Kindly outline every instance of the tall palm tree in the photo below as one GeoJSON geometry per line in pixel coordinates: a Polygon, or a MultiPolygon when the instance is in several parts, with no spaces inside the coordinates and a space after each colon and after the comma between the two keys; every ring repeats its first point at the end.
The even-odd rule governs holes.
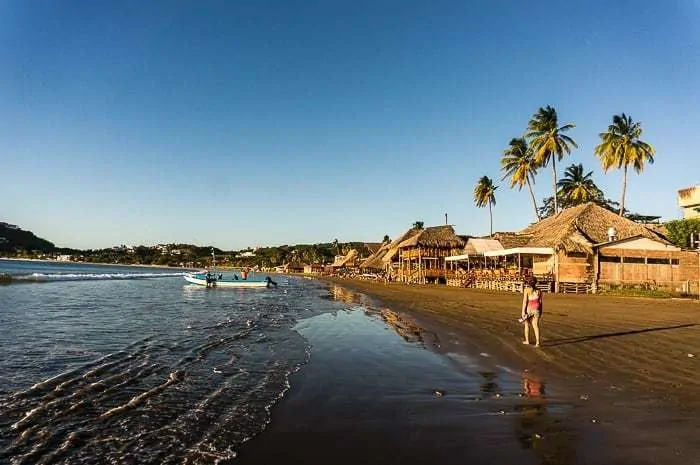
{"type": "Polygon", "coordinates": [[[646,162],[653,164],[656,151],[652,145],[639,139],[642,133],[641,122],[636,122],[623,112],[621,115],[614,115],[612,124],[608,126],[608,131],[600,134],[601,142],[595,149],[595,154],[600,158],[605,172],[612,168],[623,169],[623,180],[619,216],[624,214],[628,167],[632,166],[638,174],[642,172],[646,162]]]}
{"type": "Polygon", "coordinates": [[[479,180],[474,189],[474,200],[477,207],[482,208],[488,205],[490,218],[490,236],[493,236],[492,205],[494,207],[496,203],[495,194],[495,190],[499,187],[494,185],[492,179],[486,176],[482,176],[479,180]]]}
{"type": "Polygon", "coordinates": [[[554,208],[555,214],[558,210],[558,205],[556,196],[557,184],[556,161],[561,161],[565,154],[570,154],[572,147],[579,148],[575,141],[564,133],[576,127],[574,124],[567,124],[559,126],[557,113],[554,107],[548,106],[544,108],[540,107],[538,111],[533,115],[528,124],[528,128],[526,134],[534,153],[535,163],[539,166],[544,167],[551,161],[553,176],[553,184],[554,208]]]}
{"type": "Polygon", "coordinates": [[[594,182],[592,178],[592,171],[585,174],[582,164],[573,164],[565,169],[564,177],[557,182],[558,190],[557,194],[564,204],[571,206],[591,201],[597,201],[603,199],[603,193],[594,182]]]}
{"type": "Polygon", "coordinates": [[[523,185],[527,185],[533,204],[537,220],[540,220],[537,204],[531,185],[534,181],[534,177],[537,171],[537,166],[534,161],[534,155],[525,138],[512,138],[507,149],[503,151],[503,156],[501,160],[501,170],[505,172],[501,180],[511,177],[511,188],[518,186],[518,190],[522,189],[523,185]]]}

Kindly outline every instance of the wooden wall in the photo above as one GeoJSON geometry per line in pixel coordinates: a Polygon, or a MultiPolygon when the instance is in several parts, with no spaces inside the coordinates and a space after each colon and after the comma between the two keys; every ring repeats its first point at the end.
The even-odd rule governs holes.
{"type": "Polygon", "coordinates": [[[559,282],[581,283],[588,282],[592,277],[593,261],[593,257],[588,255],[568,255],[563,252],[558,252],[559,282]]]}
{"type": "Polygon", "coordinates": [[[691,251],[668,251],[633,249],[600,249],[600,263],[599,278],[600,282],[617,284],[634,283],[644,283],[673,284],[691,280],[698,280],[699,271],[698,264],[698,253],[691,251]]]}

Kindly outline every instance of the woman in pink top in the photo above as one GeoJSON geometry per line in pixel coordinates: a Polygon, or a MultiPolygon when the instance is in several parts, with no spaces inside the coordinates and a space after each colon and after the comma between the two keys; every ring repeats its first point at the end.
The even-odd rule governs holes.
{"type": "Polygon", "coordinates": [[[542,292],[536,289],[536,278],[533,276],[526,280],[521,315],[521,320],[524,324],[524,339],[523,344],[529,345],[530,325],[534,329],[536,347],[540,347],[540,332],[539,323],[542,312],[542,292]]]}

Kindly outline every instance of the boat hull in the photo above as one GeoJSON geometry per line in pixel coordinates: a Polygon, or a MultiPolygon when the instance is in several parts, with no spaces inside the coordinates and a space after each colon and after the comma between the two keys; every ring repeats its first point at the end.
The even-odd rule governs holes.
{"type": "MultiPolygon", "coordinates": [[[[222,288],[267,288],[270,284],[268,280],[240,280],[217,280],[213,283],[213,287],[222,288]]],[[[191,274],[185,274],[184,279],[189,283],[202,286],[207,286],[207,282],[205,277],[191,274]]]]}

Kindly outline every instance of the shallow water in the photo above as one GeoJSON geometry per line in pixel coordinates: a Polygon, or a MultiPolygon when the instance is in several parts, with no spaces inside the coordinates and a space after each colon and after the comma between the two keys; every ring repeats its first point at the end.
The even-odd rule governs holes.
{"type": "Polygon", "coordinates": [[[365,296],[307,279],[277,277],[278,289],[207,289],[186,284],[177,270],[69,265],[11,263],[15,274],[44,274],[44,279],[24,285],[0,286],[0,351],[0,463],[228,463],[236,458],[243,463],[288,463],[295,450],[300,463],[323,463],[327,460],[310,432],[365,438],[368,433],[380,437],[372,464],[389,449],[378,444],[410,441],[429,452],[436,430],[452,446],[433,450],[430,457],[451,451],[478,450],[490,457],[504,457],[496,450],[503,441],[530,452],[543,446],[533,438],[560,417],[565,407],[547,400],[543,384],[494,365],[479,354],[440,354],[431,349],[440,345],[436,335],[425,333],[365,296]],[[292,443],[280,442],[276,434],[290,429],[297,433],[292,443]],[[466,430],[480,438],[481,448],[461,439],[466,430]],[[70,280],[53,276],[70,273],[70,280]],[[269,432],[247,442],[267,428],[269,432]]]}
{"type": "Polygon", "coordinates": [[[0,334],[0,400],[0,461],[11,459],[13,463],[82,463],[135,461],[141,463],[203,463],[234,457],[237,446],[262,430],[269,419],[269,409],[288,387],[287,377],[308,358],[308,343],[292,328],[298,319],[333,310],[334,302],[320,298],[328,293],[315,282],[281,278],[278,289],[247,289],[211,290],[187,285],[180,276],[169,276],[161,270],[127,268],[106,270],[112,274],[134,274],[126,279],[95,279],[106,267],[75,266],[41,271],[45,275],[71,273],[71,280],[49,278],[46,282],[0,287],[2,330],[0,334]]]}

